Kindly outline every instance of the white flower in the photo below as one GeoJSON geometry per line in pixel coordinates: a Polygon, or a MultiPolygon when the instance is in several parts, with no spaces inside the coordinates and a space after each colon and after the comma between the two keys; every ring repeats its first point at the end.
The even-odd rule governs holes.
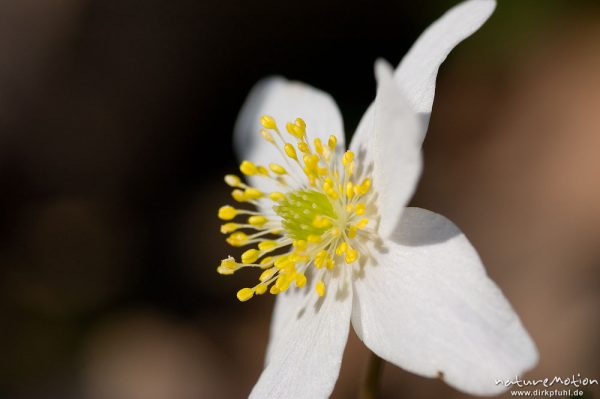
{"type": "Polygon", "coordinates": [[[252,185],[245,185],[238,176],[228,175],[225,182],[235,188],[232,194],[237,201],[257,205],[257,211],[226,206],[219,210],[219,218],[229,221],[221,228],[233,246],[257,244],[257,248],[245,251],[239,262],[230,257],[222,261],[217,271],[228,275],[243,267],[263,269],[258,285],[238,291],[238,298],[243,301],[267,291],[278,295],[273,317],[266,366],[250,396],[254,398],[325,398],[333,391],[351,324],[369,349],[384,359],[420,376],[443,378],[449,385],[471,394],[486,395],[498,393],[506,389],[494,381],[511,378],[531,368],[537,361],[537,349],[510,305],[487,274],[474,248],[456,226],[442,216],[423,209],[405,207],[415,190],[422,167],[421,144],[426,131],[433,100],[437,70],[451,49],[479,28],[491,14],[496,4],[491,0],[468,0],[450,10],[421,36],[394,72],[383,60],[376,63],[377,96],[362,119],[347,152],[342,153],[344,137],[341,115],[331,96],[308,86],[276,77],[261,81],[252,91],[240,115],[235,132],[237,150],[243,161],[240,168],[252,185]],[[230,222],[239,215],[248,215],[247,222],[230,222]],[[288,134],[279,130],[277,123],[285,123],[288,134]]]}

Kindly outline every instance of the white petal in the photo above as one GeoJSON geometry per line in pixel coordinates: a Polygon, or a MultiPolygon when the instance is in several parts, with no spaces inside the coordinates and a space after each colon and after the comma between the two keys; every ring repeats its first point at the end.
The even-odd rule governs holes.
{"type": "Polygon", "coordinates": [[[453,48],[480,28],[493,12],[497,3],[493,0],[470,0],[459,4],[448,11],[440,18],[425,30],[402,60],[395,73],[395,79],[407,96],[414,109],[418,112],[427,115],[431,112],[435,88],[435,84],[438,68],[453,48]]]}
{"type": "Polygon", "coordinates": [[[355,280],[352,322],[357,333],[369,348],[381,357],[411,372],[428,377],[441,376],[450,385],[469,394],[488,395],[502,392],[505,388],[495,383],[496,379],[510,379],[534,366],[538,357],[535,346],[516,314],[494,282],[488,277],[476,252],[467,239],[454,224],[440,215],[418,208],[406,208],[398,229],[376,257],[375,264],[366,264],[363,275],[355,280]]]}
{"type": "Polygon", "coordinates": [[[352,140],[351,148],[358,156],[360,166],[357,175],[365,174],[371,176],[379,215],[379,234],[385,238],[392,232],[403,209],[414,193],[422,168],[421,141],[424,127],[393,80],[391,67],[384,61],[380,60],[374,65],[378,84],[376,99],[361,121],[352,140]]]}
{"type": "MultiPolygon", "coordinates": [[[[332,134],[336,136],[341,147],[345,144],[342,118],[335,102],[330,95],[300,82],[289,81],[281,77],[271,77],[259,81],[250,92],[241,110],[235,125],[234,134],[235,149],[240,160],[246,159],[260,164],[267,165],[272,162],[283,164],[283,159],[274,146],[263,139],[259,132],[262,128],[259,121],[261,116],[268,115],[274,118],[285,139],[295,143],[295,138],[287,133],[285,126],[287,122],[292,122],[299,117],[305,120],[307,127],[307,134],[311,140],[318,137],[325,141],[332,134]]],[[[273,188],[266,179],[258,177],[250,180],[252,184],[267,191],[273,188]]]]}
{"type": "Polygon", "coordinates": [[[301,399],[326,398],[331,394],[339,373],[343,353],[348,336],[352,303],[352,286],[342,275],[330,280],[325,297],[318,299],[314,289],[314,281],[301,289],[290,289],[278,296],[272,322],[267,364],[251,394],[250,398],[297,398],[301,399]]]}

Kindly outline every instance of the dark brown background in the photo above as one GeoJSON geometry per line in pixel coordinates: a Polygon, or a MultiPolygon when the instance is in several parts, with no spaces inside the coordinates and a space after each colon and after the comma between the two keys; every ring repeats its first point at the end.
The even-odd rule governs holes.
{"type": "MultiPolygon", "coordinates": [[[[234,292],[256,277],[247,273],[225,278],[214,273],[219,260],[230,252],[219,233],[215,210],[229,197],[221,176],[236,169],[231,146],[231,131],[237,113],[250,87],[260,78],[273,73],[304,81],[331,93],[341,106],[349,136],[374,94],[373,61],[380,56],[396,64],[420,32],[454,2],[356,2],[196,1],[6,0],[0,6],[0,398],[176,399],[245,397],[260,373],[273,298],[258,298],[240,305],[234,292]]],[[[599,305],[600,221],[600,14],[596,1],[501,1],[497,11],[483,29],[457,49],[441,69],[429,134],[425,144],[425,172],[413,204],[445,214],[465,231],[479,251],[493,277],[504,290],[539,346],[542,361],[531,377],[580,374],[600,379],[599,305]]],[[[382,381],[382,398],[463,397],[442,383],[417,377],[388,365],[382,381]]],[[[354,397],[368,354],[356,337],[351,336],[334,398],[354,397]]]]}

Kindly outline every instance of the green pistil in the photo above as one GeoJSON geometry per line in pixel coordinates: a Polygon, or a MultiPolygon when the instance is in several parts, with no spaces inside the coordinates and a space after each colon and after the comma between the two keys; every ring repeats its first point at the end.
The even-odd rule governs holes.
{"type": "Polygon", "coordinates": [[[286,198],[273,208],[278,215],[283,219],[282,224],[287,233],[291,238],[299,240],[306,240],[309,235],[315,235],[319,236],[329,229],[325,228],[314,227],[313,222],[318,215],[334,219],[337,218],[329,199],[326,195],[313,190],[296,190],[286,194],[286,198]]]}

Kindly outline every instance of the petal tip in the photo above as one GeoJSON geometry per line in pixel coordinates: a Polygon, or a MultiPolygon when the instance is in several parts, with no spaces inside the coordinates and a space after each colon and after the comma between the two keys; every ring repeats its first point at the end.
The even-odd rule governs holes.
{"type": "Polygon", "coordinates": [[[374,64],[374,71],[376,79],[379,81],[387,77],[391,78],[393,74],[393,68],[391,64],[386,60],[382,58],[377,58],[374,64]]]}

